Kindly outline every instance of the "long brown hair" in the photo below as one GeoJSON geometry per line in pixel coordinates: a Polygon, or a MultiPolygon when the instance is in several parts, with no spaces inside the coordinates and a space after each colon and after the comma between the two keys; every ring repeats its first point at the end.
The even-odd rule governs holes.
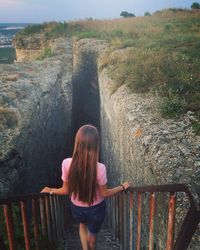
{"type": "Polygon", "coordinates": [[[79,198],[80,201],[85,202],[89,204],[93,203],[96,196],[96,190],[97,182],[96,184],[97,172],[97,164],[99,152],[99,141],[98,130],[94,126],[90,125],[83,125],[78,131],[75,138],[75,142],[72,160],[69,171],[68,180],[69,186],[68,190],[70,196],[73,193],[74,196],[79,198]]]}

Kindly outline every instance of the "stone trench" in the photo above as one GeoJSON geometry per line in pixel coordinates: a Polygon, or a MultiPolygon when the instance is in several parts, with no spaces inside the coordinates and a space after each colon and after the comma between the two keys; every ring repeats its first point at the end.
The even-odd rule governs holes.
{"type": "Polygon", "coordinates": [[[1,84],[0,99],[2,106],[0,110],[0,116],[3,122],[0,127],[1,131],[0,136],[1,146],[0,161],[0,196],[3,197],[14,194],[39,192],[44,185],[56,186],[61,184],[61,164],[63,159],[71,156],[73,148],[74,138],[78,128],[84,124],[94,124],[100,131],[100,102],[97,61],[97,55],[92,52],[87,53],[83,52],[78,55],[77,65],[73,61],[73,48],[71,39],[59,41],[55,45],[53,57],[40,62],[29,61],[25,63],[21,62],[11,65],[6,65],[1,67],[0,74],[2,80],[1,84]]]}
{"type": "Polygon", "coordinates": [[[91,124],[95,126],[100,130],[100,100],[99,91],[98,74],[98,70],[96,60],[96,55],[93,53],[82,53],[79,57],[79,67],[77,67],[73,75],[72,82],[73,95],[72,96],[72,121],[73,139],[76,133],[76,132],[82,125],[87,124],[91,124]]]}
{"type": "MultiPolygon", "coordinates": [[[[173,120],[167,121],[158,114],[155,100],[152,96],[130,95],[125,85],[112,94],[110,89],[112,82],[106,69],[100,70],[101,61],[107,45],[104,41],[85,39],[78,41],[67,40],[55,41],[53,57],[48,58],[41,62],[29,62],[3,67],[0,73],[2,77],[1,85],[0,100],[2,107],[0,114],[4,122],[1,126],[0,137],[1,142],[0,167],[0,196],[4,197],[11,194],[22,193],[39,192],[43,186],[61,186],[61,164],[63,159],[71,156],[76,132],[81,125],[89,123],[94,125],[99,129],[101,141],[100,160],[106,164],[108,176],[108,186],[118,185],[122,181],[127,180],[133,185],[137,186],[153,184],[186,183],[189,187],[198,186],[200,179],[198,167],[200,163],[200,138],[192,133],[189,119],[186,114],[179,120],[173,120]],[[15,115],[12,119],[2,110],[4,109],[15,115]],[[11,126],[9,121],[14,119],[15,125],[11,126]],[[5,76],[10,74],[14,72],[11,77],[5,76]],[[11,80],[14,75],[15,81],[11,80]]],[[[157,239],[158,245],[163,246],[162,238],[157,239]]]]}
{"type": "MultiPolygon", "coordinates": [[[[83,125],[87,124],[91,124],[97,127],[101,136],[100,100],[99,85],[98,79],[99,79],[98,75],[97,54],[93,51],[81,51],[78,56],[78,63],[74,66],[74,70],[72,80],[72,145],[76,133],[79,128],[83,125]]],[[[111,233],[108,230],[107,223],[106,219],[97,238],[97,249],[102,250],[110,249],[116,250],[120,249],[119,244],[115,241],[113,241],[111,233]]],[[[81,249],[81,246],[78,233],[78,225],[74,224],[73,220],[69,219],[68,223],[70,228],[67,232],[63,244],[64,250],[77,250],[81,249]]],[[[101,151],[100,153],[100,161],[101,159],[101,151]]]]}

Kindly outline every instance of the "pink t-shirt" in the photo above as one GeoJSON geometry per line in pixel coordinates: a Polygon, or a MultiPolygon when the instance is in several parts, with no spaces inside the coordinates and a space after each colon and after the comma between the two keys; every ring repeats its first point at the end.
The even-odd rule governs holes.
{"type": "MultiPolygon", "coordinates": [[[[97,165],[97,183],[96,198],[92,206],[99,204],[100,202],[104,200],[104,199],[100,193],[98,186],[102,186],[106,184],[107,182],[106,169],[104,164],[98,162],[97,165]]],[[[72,158],[66,158],[68,159],[64,159],[62,163],[62,180],[65,182],[67,182],[69,170],[71,164],[72,158]]],[[[79,198],[77,196],[75,200],[75,198],[73,194],[72,193],[71,199],[72,203],[77,206],[86,207],[90,206],[87,204],[89,203],[85,203],[77,199],[79,198]]]]}

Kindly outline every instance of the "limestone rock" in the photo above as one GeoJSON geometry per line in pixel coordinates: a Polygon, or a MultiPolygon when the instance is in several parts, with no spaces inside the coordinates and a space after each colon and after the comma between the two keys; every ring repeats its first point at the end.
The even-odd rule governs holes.
{"type": "Polygon", "coordinates": [[[35,61],[23,63],[18,62],[11,65],[1,65],[0,68],[0,167],[0,196],[16,193],[38,192],[44,186],[50,184],[55,185],[60,178],[61,167],[61,163],[70,148],[65,145],[70,141],[71,134],[72,90],[71,80],[72,76],[72,44],[70,39],[54,41],[54,47],[55,51],[54,56],[42,61],[35,61]]]}

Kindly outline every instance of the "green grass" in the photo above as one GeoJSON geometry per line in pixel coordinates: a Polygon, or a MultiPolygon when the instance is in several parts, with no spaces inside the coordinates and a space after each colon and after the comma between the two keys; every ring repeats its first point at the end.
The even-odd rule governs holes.
{"type": "Polygon", "coordinates": [[[50,39],[59,37],[60,36],[66,36],[68,31],[68,23],[63,23],[59,22],[61,23],[52,23],[52,27],[50,26],[52,28],[48,28],[48,25],[45,31],[45,35],[46,39],[50,39]]]}
{"type": "Polygon", "coordinates": [[[168,97],[162,98],[161,102],[160,103],[160,111],[163,117],[170,118],[174,117],[182,113],[183,112],[184,104],[184,102],[178,97],[174,96],[172,97],[168,97]]]}
{"type": "Polygon", "coordinates": [[[132,92],[146,93],[151,92],[160,96],[160,112],[165,117],[172,117],[180,115],[190,110],[196,112],[200,112],[200,35],[199,31],[200,23],[200,10],[193,11],[181,9],[171,9],[157,12],[150,16],[110,20],[88,20],[64,23],[51,23],[36,27],[29,28],[29,31],[24,30],[23,32],[34,32],[38,29],[38,32],[45,34],[46,38],[49,39],[61,36],[75,36],[79,38],[91,38],[104,39],[109,41],[111,47],[102,60],[101,70],[105,67],[109,70],[111,78],[113,79],[112,94],[123,84],[126,84],[132,92]]]}
{"type": "Polygon", "coordinates": [[[200,135],[200,118],[199,121],[193,122],[192,123],[192,127],[193,131],[196,135],[200,135]]]}
{"type": "Polygon", "coordinates": [[[45,47],[43,51],[42,51],[40,55],[37,56],[36,60],[42,60],[48,57],[51,57],[52,53],[51,48],[49,47],[45,47]]]}
{"type": "Polygon", "coordinates": [[[46,26],[46,24],[32,24],[34,25],[29,25],[24,29],[19,32],[21,36],[27,36],[42,32],[45,30],[46,26]]]}
{"type": "Polygon", "coordinates": [[[60,36],[64,36],[68,30],[68,23],[56,22],[48,22],[50,23],[36,24],[27,26],[27,27],[16,34],[16,37],[21,38],[28,36],[34,35],[35,34],[45,34],[45,37],[48,39],[56,38],[60,36]]]}
{"type": "Polygon", "coordinates": [[[90,38],[98,38],[99,35],[98,32],[94,31],[84,31],[79,33],[78,32],[77,36],[79,39],[90,38]]]}

